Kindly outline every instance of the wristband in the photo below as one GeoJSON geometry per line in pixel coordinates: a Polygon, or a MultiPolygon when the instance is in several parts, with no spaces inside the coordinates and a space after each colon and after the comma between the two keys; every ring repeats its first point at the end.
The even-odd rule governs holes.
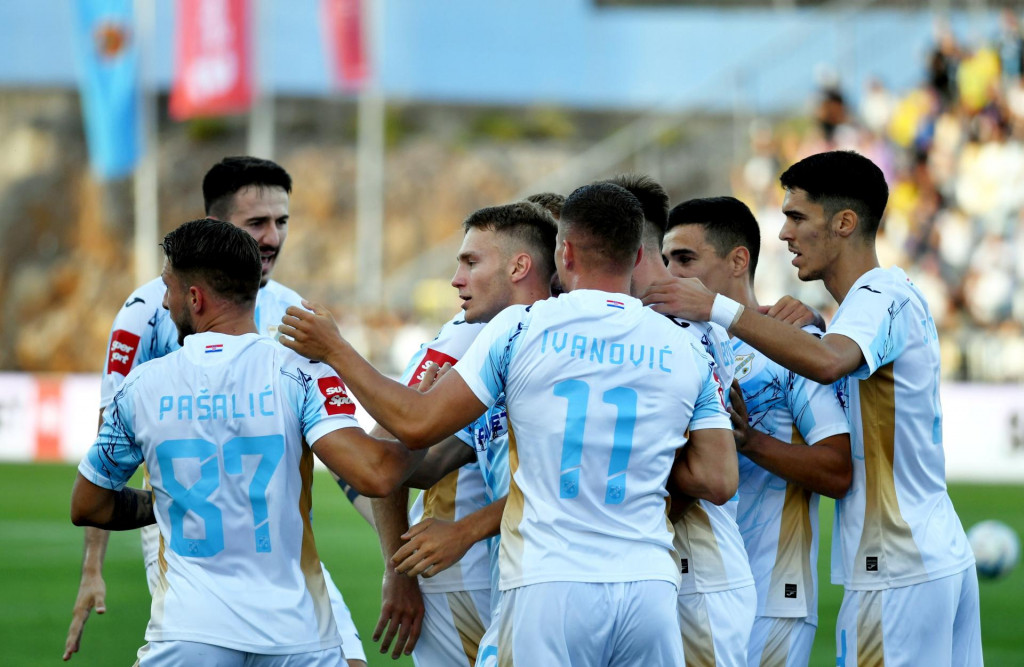
{"type": "Polygon", "coordinates": [[[717,294],[714,300],[711,312],[711,321],[723,327],[728,331],[735,323],[739,318],[743,308],[741,304],[721,294],[717,294]]]}

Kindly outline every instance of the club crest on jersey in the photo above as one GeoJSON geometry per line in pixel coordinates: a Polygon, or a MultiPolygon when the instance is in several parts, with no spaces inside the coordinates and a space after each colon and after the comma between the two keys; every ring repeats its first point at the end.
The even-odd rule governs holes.
{"type": "Polygon", "coordinates": [[[454,366],[458,359],[432,348],[428,348],[423,358],[408,383],[408,386],[417,386],[423,379],[424,375],[429,363],[435,363],[438,367],[443,366],[446,362],[454,366]]]}
{"type": "Polygon", "coordinates": [[[328,415],[336,415],[340,414],[355,415],[355,403],[348,394],[346,389],[340,378],[336,377],[318,378],[318,386],[321,393],[324,397],[324,407],[328,415]]]}
{"type": "Polygon", "coordinates": [[[218,353],[223,351],[223,344],[214,344],[205,346],[205,353],[207,354],[214,353],[218,353]]]}
{"type": "Polygon", "coordinates": [[[140,337],[128,331],[119,329],[113,332],[108,353],[107,373],[118,373],[126,376],[130,371],[139,346],[140,337]]]}
{"type": "Polygon", "coordinates": [[[735,358],[736,371],[735,374],[735,379],[740,380],[747,376],[752,371],[752,365],[755,355],[751,352],[750,354],[738,355],[735,358]]]}

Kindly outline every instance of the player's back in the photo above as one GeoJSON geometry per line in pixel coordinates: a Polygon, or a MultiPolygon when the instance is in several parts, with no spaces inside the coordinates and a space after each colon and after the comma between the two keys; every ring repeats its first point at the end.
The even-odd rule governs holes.
{"type": "Polygon", "coordinates": [[[334,374],[255,333],[238,336],[208,333],[188,336],[182,349],[135,370],[115,397],[110,418],[115,428],[129,430],[147,463],[155,496],[155,511],[165,544],[161,579],[155,592],[147,640],[186,640],[213,644],[258,653],[298,653],[340,644],[309,523],[313,458],[303,434],[315,441],[333,415],[351,414],[352,405],[334,374]]]}
{"type": "MultiPolygon", "coordinates": [[[[506,394],[509,434],[510,495],[503,519],[501,576],[503,589],[547,581],[615,582],[654,579],[678,582],[671,527],[665,516],[665,484],[677,449],[684,444],[686,427],[724,415],[708,356],[680,326],[627,296],[590,290],[578,290],[511,313],[512,319],[522,316],[522,325],[500,354],[507,356],[506,394]]],[[[507,310],[498,317],[503,323],[510,315],[507,310]]],[[[715,427],[727,428],[727,420],[715,427]]]]}

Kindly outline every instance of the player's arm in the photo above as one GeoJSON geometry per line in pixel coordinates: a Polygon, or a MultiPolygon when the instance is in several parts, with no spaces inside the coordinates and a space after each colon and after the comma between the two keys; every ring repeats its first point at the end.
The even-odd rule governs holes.
{"type": "MultiPolygon", "coordinates": [[[[829,335],[819,338],[786,323],[761,314],[750,308],[744,308],[729,328],[729,333],[740,338],[778,363],[802,376],[822,384],[831,384],[865,364],[861,349],[852,339],[842,335],[829,335]]],[[[712,307],[717,295],[706,288],[699,280],[692,278],[674,278],[652,284],[643,296],[644,303],[665,314],[702,321],[712,320],[712,307]]]]}
{"type": "Polygon", "coordinates": [[[129,530],[156,523],[153,507],[153,497],[150,491],[125,487],[118,491],[95,485],[78,472],[72,493],[71,512],[72,523],[78,526],[93,526],[113,530],[129,530]]]}
{"type": "MultiPolygon", "coordinates": [[[[707,500],[717,505],[722,505],[735,495],[738,485],[738,466],[732,430],[717,428],[709,428],[691,431],[688,441],[676,458],[671,474],[671,480],[679,492],[688,496],[707,500]]],[[[677,502],[674,494],[673,505],[677,502]]]]}
{"type": "Polygon", "coordinates": [[[406,482],[407,486],[420,489],[429,489],[437,483],[448,474],[476,460],[475,452],[456,436],[450,436],[441,442],[429,448],[422,461],[406,482]]]}
{"type": "Polygon", "coordinates": [[[374,438],[358,427],[351,427],[334,430],[318,438],[312,446],[312,450],[328,468],[346,480],[360,494],[373,497],[386,496],[401,485],[422,458],[422,454],[412,452],[400,443],[393,440],[374,438]]]}
{"type": "Polygon", "coordinates": [[[282,344],[308,358],[325,362],[339,374],[360,403],[380,425],[412,449],[424,449],[453,434],[484,412],[486,407],[457,373],[447,373],[425,394],[383,376],[364,359],[341,337],[334,319],[322,305],[307,304],[313,312],[290,306],[280,328],[282,344]]]}
{"type": "Polygon", "coordinates": [[[398,572],[413,577],[420,575],[432,577],[459,561],[475,543],[499,533],[502,516],[507,500],[506,496],[456,521],[449,521],[429,518],[413,526],[402,538],[408,541],[394,555],[392,559],[398,572]]]}

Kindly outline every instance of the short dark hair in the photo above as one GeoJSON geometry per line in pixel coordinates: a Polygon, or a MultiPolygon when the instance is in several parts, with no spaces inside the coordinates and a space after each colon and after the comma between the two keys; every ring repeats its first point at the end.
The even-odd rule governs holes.
{"type": "Polygon", "coordinates": [[[240,305],[255,301],[262,277],[261,260],[258,243],[248,232],[227,222],[205,218],[184,223],[166,235],[161,246],[172,269],[189,281],[201,280],[217,294],[240,305]]]}
{"type": "Polygon", "coordinates": [[[553,216],[546,208],[528,201],[521,201],[508,204],[483,208],[476,211],[464,220],[463,225],[465,233],[474,228],[505,235],[524,244],[528,248],[538,270],[544,279],[548,280],[555,271],[554,260],[555,240],[557,233],[557,225],[553,216]]]}
{"type": "Polygon", "coordinates": [[[643,243],[645,247],[656,250],[660,254],[663,237],[667,227],[669,208],[669,198],[663,187],[649,176],[641,174],[623,174],[602,182],[615,184],[625,189],[635,196],[641,204],[645,221],[643,233],[643,243]]]}
{"type": "Polygon", "coordinates": [[[667,230],[681,225],[696,224],[704,228],[706,241],[714,248],[717,255],[723,258],[733,249],[741,246],[747,248],[750,256],[749,269],[749,279],[753,280],[758,260],[760,247],[760,229],[755,217],[747,206],[736,198],[726,196],[690,199],[676,206],[669,212],[667,230]]]}
{"type": "Polygon", "coordinates": [[[643,209],[638,199],[627,190],[615,184],[605,182],[582,186],[571,193],[566,200],[560,220],[560,227],[583,234],[593,244],[589,247],[618,270],[632,269],[642,240],[644,220],[643,209]]]}
{"type": "Polygon", "coordinates": [[[232,213],[230,207],[235,193],[248,186],[265,187],[279,187],[290,194],[292,187],[291,177],[282,167],[273,161],[247,156],[224,157],[206,173],[202,185],[206,215],[224,219],[232,213]]]}
{"type": "Polygon", "coordinates": [[[831,151],[810,156],[793,165],[781,175],[780,180],[783,187],[789,191],[796,188],[806,191],[810,201],[822,205],[828,218],[845,209],[854,210],[863,226],[863,233],[874,237],[877,231],[887,203],[889,191],[882,170],[869,159],[853,151],[831,151]]]}
{"type": "Polygon", "coordinates": [[[565,201],[565,196],[555,193],[545,192],[543,193],[538,193],[527,196],[524,200],[531,202],[540,206],[547,210],[556,220],[561,216],[561,212],[565,201]]]}

